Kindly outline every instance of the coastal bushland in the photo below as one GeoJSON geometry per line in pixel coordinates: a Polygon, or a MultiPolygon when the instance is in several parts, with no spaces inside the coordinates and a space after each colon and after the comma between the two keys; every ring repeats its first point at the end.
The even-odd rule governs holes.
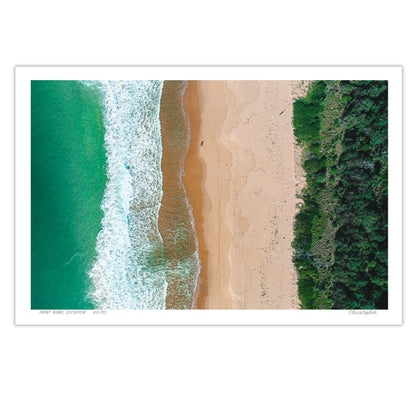
{"type": "Polygon", "coordinates": [[[298,272],[298,294],[303,309],[388,309],[388,303],[388,123],[388,81],[315,81],[311,85],[306,96],[294,102],[293,126],[298,145],[302,146],[302,163],[306,178],[306,185],[298,196],[301,200],[294,223],[293,260],[298,272]]]}

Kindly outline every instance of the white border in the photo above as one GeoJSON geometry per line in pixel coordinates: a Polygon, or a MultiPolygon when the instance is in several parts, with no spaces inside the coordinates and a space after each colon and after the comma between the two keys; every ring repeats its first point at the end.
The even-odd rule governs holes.
{"type": "Polygon", "coordinates": [[[15,67],[15,264],[15,321],[17,325],[33,324],[56,325],[163,325],[170,324],[183,325],[287,325],[340,324],[347,325],[402,324],[402,67],[397,67],[15,67]],[[363,311],[252,310],[126,311],[107,311],[102,314],[95,311],[64,311],[60,313],[30,310],[30,86],[31,80],[94,80],[99,79],[138,79],[255,80],[338,80],[389,80],[389,246],[389,311],[378,310],[367,313],[363,311]]]}

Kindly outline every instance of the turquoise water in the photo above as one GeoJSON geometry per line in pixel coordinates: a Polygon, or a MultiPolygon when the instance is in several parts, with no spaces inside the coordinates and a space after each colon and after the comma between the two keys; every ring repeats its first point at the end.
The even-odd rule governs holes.
{"type": "Polygon", "coordinates": [[[32,309],[89,309],[95,307],[89,298],[91,283],[88,272],[94,262],[96,241],[101,225],[103,213],[100,207],[106,182],[106,161],[104,143],[104,123],[100,92],[75,81],[32,81],[31,94],[31,254],[31,276],[32,282],[31,301],[32,309]]]}

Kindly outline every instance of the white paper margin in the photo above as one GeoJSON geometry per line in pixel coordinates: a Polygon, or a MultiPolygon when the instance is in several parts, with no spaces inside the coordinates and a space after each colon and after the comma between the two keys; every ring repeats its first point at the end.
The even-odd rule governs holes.
{"type": "Polygon", "coordinates": [[[15,324],[20,325],[324,325],[402,325],[402,96],[402,70],[401,66],[373,67],[348,66],[342,67],[308,67],[304,66],[292,67],[228,67],[178,67],[161,66],[157,67],[81,67],[77,66],[59,67],[43,67],[17,66],[15,70],[15,324]],[[223,80],[388,80],[389,198],[389,248],[388,257],[389,279],[389,309],[372,311],[326,310],[186,310],[104,311],[42,311],[30,309],[30,194],[30,143],[30,102],[31,80],[97,80],[102,79],[223,80]]]}

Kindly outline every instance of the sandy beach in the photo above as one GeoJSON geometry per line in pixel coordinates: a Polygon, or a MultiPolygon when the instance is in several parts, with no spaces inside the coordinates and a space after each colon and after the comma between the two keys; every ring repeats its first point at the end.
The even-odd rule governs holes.
{"type": "Polygon", "coordinates": [[[299,309],[296,271],[292,261],[293,224],[298,200],[296,196],[303,185],[303,174],[300,164],[300,149],[296,146],[292,127],[293,99],[304,92],[306,85],[299,81],[189,81],[184,97],[184,105],[190,121],[191,137],[190,147],[185,160],[185,174],[183,179],[189,200],[192,206],[198,240],[201,270],[194,307],[199,309],[299,309]]]}

